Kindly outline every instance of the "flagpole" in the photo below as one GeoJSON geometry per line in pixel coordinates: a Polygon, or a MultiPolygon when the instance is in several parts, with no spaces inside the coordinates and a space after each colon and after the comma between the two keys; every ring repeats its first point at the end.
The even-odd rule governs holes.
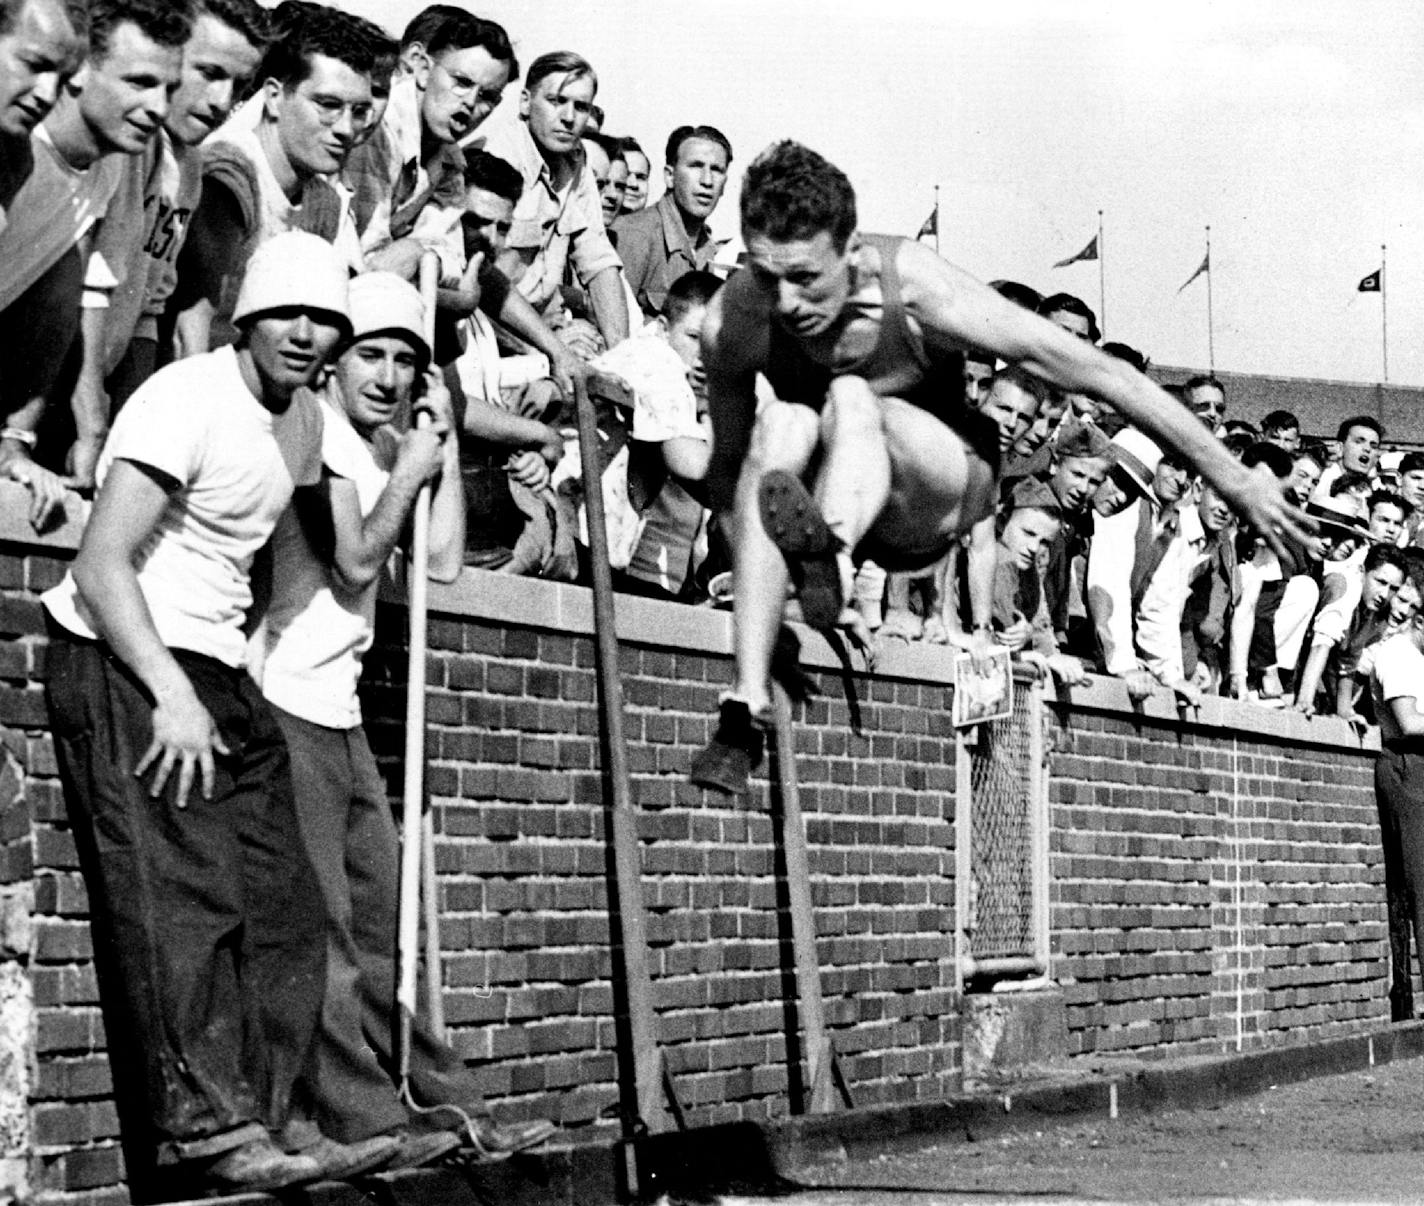
{"type": "Polygon", "coordinates": [[[1386,271],[1386,244],[1381,244],[1381,296],[1382,342],[1383,383],[1388,384],[1388,352],[1387,329],[1387,289],[1388,275],[1386,271]]]}
{"type": "Polygon", "coordinates": [[[1107,327],[1105,296],[1105,251],[1103,217],[1103,210],[1099,208],[1098,215],[1099,220],[1098,229],[1098,255],[1100,278],[1100,303],[1099,307],[1100,329],[1106,333],[1107,327]]]}
{"type": "Polygon", "coordinates": [[[935,249],[937,256],[940,252],[940,205],[939,198],[940,186],[936,183],[934,186],[934,204],[933,208],[934,220],[934,229],[935,249]]]}
{"type": "Polygon", "coordinates": [[[1214,356],[1214,320],[1213,313],[1212,274],[1210,256],[1210,225],[1205,226],[1206,236],[1207,292],[1208,308],[1209,371],[1214,374],[1215,365],[1214,356]]]}

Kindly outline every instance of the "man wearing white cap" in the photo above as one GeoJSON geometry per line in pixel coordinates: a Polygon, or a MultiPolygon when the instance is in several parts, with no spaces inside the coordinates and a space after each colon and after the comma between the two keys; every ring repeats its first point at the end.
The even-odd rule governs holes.
{"type": "Polygon", "coordinates": [[[302,841],[316,869],[326,907],[327,987],[308,1072],[298,1096],[324,1134],[352,1145],[385,1135],[401,1142],[387,1167],[409,1167],[432,1160],[462,1143],[452,1127],[469,1117],[468,1144],[484,1152],[505,1153],[540,1142],[553,1130],[545,1121],[501,1128],[489,1120],[473,1078],[457,1054],[418,1026],[410,1087],[422,1106],[455,1106],[418,1120],[398,1100],[388,1069],[394,1063],[391,1006],[394,995],[399,848],[385,788],[362,727],[357,687],[363,655],[373,641],[378,576],[405,533],[420,488],[432,482],[429,576],[451,582],[462,569],[465,537],[462,480],[449,396],[423,335],[421,296],[392,272],[360,275],[349,286],[353,334],[317,395],[325,415],[321,509],[314,517],[295,507],[280,520],[273,538],[273,595],[250,660],[288,741],[302,841]],[[391,424],[407,420],[412,402],[433,417],[430,426],[399,433],[391,424]],[[319,557],[306,533],[330,533],[329,554],[319,557]]]}
{"type": "Polygon", "coordinates": [[[255,254],[236,303],[237,344],[171,365],[148,380],[119,414],[100,457],[96,503],[71,572],[43,598],[51,626],[47,697],[65,794],[89,896],[109,1035],[119,1091],[143,1098],[142,1135],[129,1134],[130,1178],[139,1176],[132,1153],[149,1154],[165,1174],[224,1190],[271,1188],[331,1172],[312,1157],[284,1155],[273,1143],[321,1007],[324,956],[321,896],[298,834],[286,746],[272,713],[243,668],[251,566],[297,489],[319,484],[322,416],[316,400],[304,392],[348,328],[346,269],[330,245],[313,235],[289,232],[255,254]]]}
{"type": "Polygon", "coordinates": [[[1184,512],[1178,507],[1190,482],[1190,472],[1143,433],[1128,427],[1113,438],[1114,476],[1128,481],[1139,498],[1111,517],[1096,514],[1086,576],[1088,609],[1096,629],[1104,672],[1125,679],[1132,699],[1145,699],[1159,683],[1173,688],[1180,697],[1195,703],[1200,693],[1186,681],[1182,663],[1180,622],[1188,588],[1188,547],[1194,533],[1183,531],[1184,512]]]}

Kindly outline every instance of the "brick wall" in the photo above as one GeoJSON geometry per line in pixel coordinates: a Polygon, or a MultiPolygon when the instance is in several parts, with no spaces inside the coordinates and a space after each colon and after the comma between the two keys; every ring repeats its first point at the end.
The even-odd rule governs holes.
{"type": "Polygon", "coordinates": [[[1343,1033],[1389,1019],[1382,865],[1372,783],[1375,737],[1362,744],[1340,720],[1302,718],[1208,699],[1198,724],[1187,724],[1161,699],[1134,716],[1120,687],[1105,681],[1075,694],[1071,707],[1050,709],[1050,797],[1055,973],[1067,987],[1071,1049],[1081,1052],[1205,1053],[1343,1033]]]}
{"type": "MultiPolygon", "coordinates": [[[[1371,756],[1341,727],[1211,703],[1191,726],[1154,701],[1135,716],[1114,684],[1100,683],[1048,708],[1053,974],[1066,985],[1073,1051],[1222,1051],[1322,1036],[1386,1020],[1382,883],[1368,779],[1371,756]]],[[[472,574],[432,593],[428,779],[437,818],[446,1021],[504,1116],[553,1115],[589,1139],[614,1133],[619,1095],[610,945],[608,822],[601,780],[589,594],[579,589],[472,574]]],[[[828,1023],[858,1105],[933,1099],[959,1089],[961,1061],[956,935],[956,744],[947,716],[951,664],[941,649],[896,650],[862,686],[868,739],[853,738],[827,649],[809,640],[806,653],[824,688],[795,733],[828,1023]]],[[[795,1033],[789,938],[766,784],[730,805],[690,789],[684,775],[731,670],[727,616],[624,598],[619,623],[659,1036],[693,1125],[785,1114],[796,1086],[786,1071],[795,1033]]],[[[0,853],[0,900],[10,899],[0,944],[0,1189],[48,1202],[122,1201],[121,1161],[79,882],[40,701],[44,637],[35,595],[61,572],[76,533],[34,543],[10,488],[0,483],[0,853]]],[[[385,603],[365,690],[374,743],[398,785],[404,690],[401,609],[385,603]]]]}

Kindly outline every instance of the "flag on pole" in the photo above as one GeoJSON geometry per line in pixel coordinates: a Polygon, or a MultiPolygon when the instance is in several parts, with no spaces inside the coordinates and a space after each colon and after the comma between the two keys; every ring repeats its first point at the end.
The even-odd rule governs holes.
{"type": "Polygon", "coordinates": [[[1360,280],[1356,291],[1363,293],[1382,292],[1383,266],[1360,280]]]}
{"type": "Polygon", "coordinates": [[[1210,253],[1209,249],[1204,255],[1200,265],[1195,271],[1184,283],[1179,289],[1178,294],[1182,291],[1199,277],[1210,272],[1210,253]]]}
{"type": "Polygon", "coordinates": [[[938,202],[919,230],[916,238],[921,239],[927,236],[936,236],[938,233],[938,202]]]}
{"type": "Polygon", "coordinates": [[[1090,261],[1095,261],[1099,260],[1098,236],[1094,235],[1090,240],[1088,244],[1078,253],[1058,262],[1053,265],[1054,269],[1061,268],[1077,262],[1090,261]]]}

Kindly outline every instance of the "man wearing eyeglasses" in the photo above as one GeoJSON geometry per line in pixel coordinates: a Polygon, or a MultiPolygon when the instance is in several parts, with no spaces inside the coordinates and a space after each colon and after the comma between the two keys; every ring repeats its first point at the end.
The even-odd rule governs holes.
{"type": "Polygon", "coordinates": [[[443,19],[422,43],[412,48],[411,74],[395,83],[380,129],[348,158],[342,178],[354,195],[354,209],[368,268],[392,271],[411,279],[424,250],[435,250],[442,260],[442,308],[470,313],[477,297],[474,270],[467,274],[461,225],[465,202],[464,155],[458,142],[477,128],[499,103],[503,90],[520,72],[507,32],[496,23],[459,10],[443,19]]]}
{"type": "Polygon", "coordinates": [[[336,176],[368,129],[373,107],[372,84],[376,63],[386,49],[372,35],[373,26],[342,11],[314,5],[293,28],[272,44],[258,70],[260,114],[243,107],[204,143],[203,192],[178,263],[177,286],[170,310],[177,313],[177,355],[189,356],[232,343],[237,336],[230,319],[239,281],[253,252],[276,235],[293,229],[315,234],[333,244],[351,272],[361,272],[364,260],[347,190],[336,176]]]}

